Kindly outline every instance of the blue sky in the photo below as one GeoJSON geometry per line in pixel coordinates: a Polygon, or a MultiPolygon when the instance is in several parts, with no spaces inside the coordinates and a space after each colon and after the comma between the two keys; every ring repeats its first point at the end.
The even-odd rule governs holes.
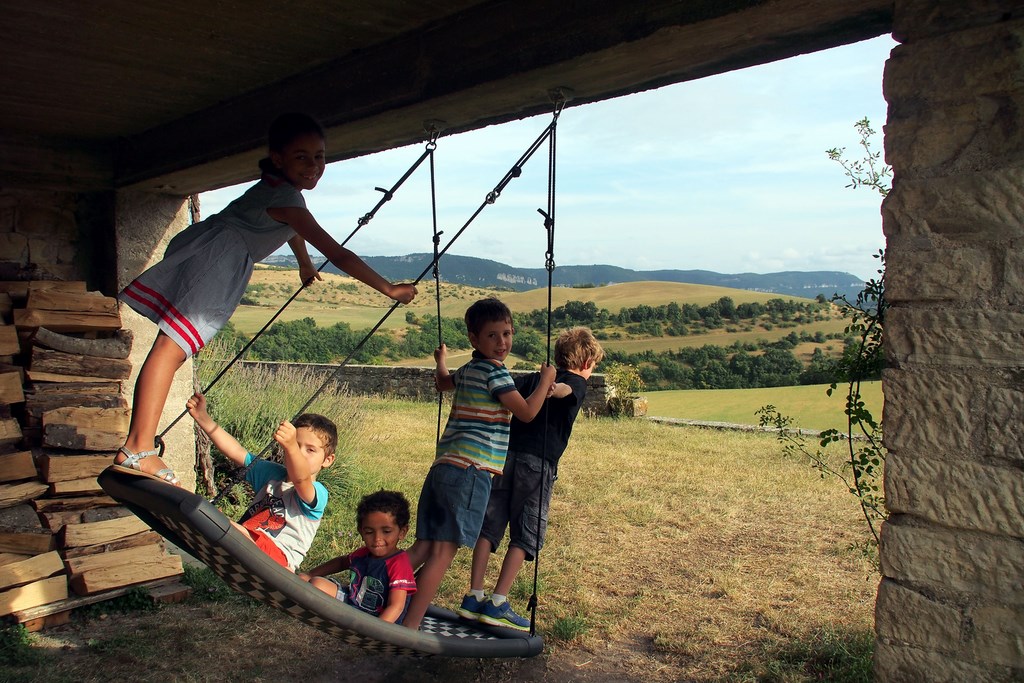
{"type": "MultiPolygon", "coordinates": [[[[609,264],[635,269],[702,269],[725,273],[797,270],[841,270],[866,278],[875,275],[878,261],[871,256],[883,247],[879,195],[867,189],[849,190],[841,168],[825,154],[830,147],[846,147],[848,158],[862,158],[854,123],[867,115],[877,132],[874,148],[879,149],[887,109],[882,94],[883,65],[895,43],[887,36],[838,48],[593,104],[565,108],[557,126],[557,186],[555,257],[556,265],[609,264]]],[[[444,246],[551,120],[544,115],[440,139],[435,154],[438,190],[438,218],[444,246]]],[[[544,267],[546,236],[538,209],[547,206],[547,148],[539,151],[493,205],[488,205],[448,253],[489,258],[519,267],[544,267]]],[[[418,144],[329,165],[316,190],[306,193],[306,202],[319,223],[341,241],[382,196],[373,187],[391,187],[424,150],[418,144]]],[[[346,246],[362,255],[396,255],[432,251],[428,169],[425,164],[346,246]]],[[[202,215],[213,214],[241,193],[245,185],[202,194],[202,215]]]]}

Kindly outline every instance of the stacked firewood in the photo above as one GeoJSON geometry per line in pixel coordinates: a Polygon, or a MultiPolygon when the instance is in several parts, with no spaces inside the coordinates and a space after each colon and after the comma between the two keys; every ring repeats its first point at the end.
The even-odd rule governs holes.
{"type": "Polygon", "coordinates": [[[0,616],[35,629],[65,621],[73,608],[115,597],[140,584],[161,596],[179,600],[188,590],[176,581],[183,571],[180,556],[168,553],[162,538],[101,490],[96,478],[110,463],[127,435],[130,412],[122,391],[130,372],[131,333],[122,330],[116,299],[87,291],[84,282],[0,282],[0,390],[0,616]]]}

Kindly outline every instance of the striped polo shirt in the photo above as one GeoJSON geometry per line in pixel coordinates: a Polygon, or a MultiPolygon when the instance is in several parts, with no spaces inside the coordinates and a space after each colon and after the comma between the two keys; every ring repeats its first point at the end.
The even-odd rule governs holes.
{"type": "Polygon", "coordinates": [[[508,446],[511,412],[502,405],[498,397],[504,393],[516,390],[511,374],[500,361],[484,358],[474,352],[472,360],[453,373],[455,388],[452,409],[443,434],[437,446],[435,464],[448,463],[464,468],[471,466],[496,474],[502,474],[508,446]]]}

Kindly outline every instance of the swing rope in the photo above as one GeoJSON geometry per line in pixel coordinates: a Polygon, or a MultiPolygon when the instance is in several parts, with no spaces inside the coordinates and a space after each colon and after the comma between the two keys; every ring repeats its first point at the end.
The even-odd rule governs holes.
{"type": "MultiPolygon", "coordinates": [[[[498,183],[486,196],[484,200],[455,234],[445,245],[443,249],[436,249],[432,260],[412,282],[414,286],[420,283],[426,275],[434,269],[441,258],[484,210],[487,206],[495,203],[502,192],[512,180],[521,176],[523,167],[546,140],[552,135],[559,115],[564,104],[564,100],[557,102],[552,120],[548,125],[498,183]]],[[[340,375],[342,370],[401,304],[395,301],[380,319],[363,337],[316,390],[297,412],[296,416],[306,411],[340,375]]],[[[217,505],[233,487],[243,480],[247,472],[270,451],[273,445],[271,440],[252,460],[247,466],[237,469],[225,486],[210,502],[217,505]]],[[[433,148],[427,151],[432,154],[433,148]]]]}
{"type": "MultiPolygon", "coordinates": [[[[547,248],[545,254],[545,267],[548,277],[547,289],[546,352],[546,363],[552,364],[552,325],[554,256],[556,177],[556,126],[557,118],[566,101],[565,95],[561,90],[551,93],[555,99],[556,112],[549,136],[547,210],[537,210],[543,216],[547,240],[547,248]]],[[[538,504],[538,510],[536,536],[538,547],[534,547],[534,571],[532,593],[528,602],[530,613],[530,634],[535,636],[537,609],[539,601],[537,590],[539,579],[541,525],[542,517],[540,511],[547,494],[548,444],[547,445],[550,398],[543,403],[543,430],[541,494],[538,504]]]]}
{"type": "MultiPolygon", "coordinates": [[[[376,190],[382,193],[382,197],[372,209],[357,220],[357,225],[340,244],[343,248],[355,235],[358,231],[372,220],[383,205],[392,199],[395,193],[429,156],[433,170],[433,152],[441,130],[431,127],[429,140],[423,153],[390,189],[375,187],[376,190]]],[[[232,366],[244,356],[255,342],[262,336],[284,311],[314,280],[316,276],[311,276],[291,295],[254,336],[249,339],[231,360],[227,362],[202,391],[204,395],[223,377],[232,366]]],[[[163,438],[188,412],[186,408],[154,438],[159,448],[159,457],[163,457],[165,446],[163,438]]],[[[317,269],[317,273],[321,272],[330,261],[324,259],[317,269]]],[[[198,215],[198,211],[193,209],[193,220],[198,215]]],[[[433,189],[433,171],[431,169],[432,185],[433,189]]]]}

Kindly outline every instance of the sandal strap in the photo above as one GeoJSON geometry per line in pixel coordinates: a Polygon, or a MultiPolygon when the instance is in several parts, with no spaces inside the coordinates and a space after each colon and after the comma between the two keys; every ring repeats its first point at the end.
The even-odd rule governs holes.
{"type": "Polygon", "coordinates": [[[155,476],[164,480],[171,484],[175,484],[179,483],[179,480],[175,473],[172,469],[168,468],[164,468],[156,472],[155,476]]]}
{"type": "Polygon", "coordinates": [[[141,467],[138,462],[143,458],[160,454],[158,449],[134,453],[124,446],[119,448],[119,452],[125,454],[125,460],[118,464],[124,467],[127,467],[141,471],[141,467]]]}

